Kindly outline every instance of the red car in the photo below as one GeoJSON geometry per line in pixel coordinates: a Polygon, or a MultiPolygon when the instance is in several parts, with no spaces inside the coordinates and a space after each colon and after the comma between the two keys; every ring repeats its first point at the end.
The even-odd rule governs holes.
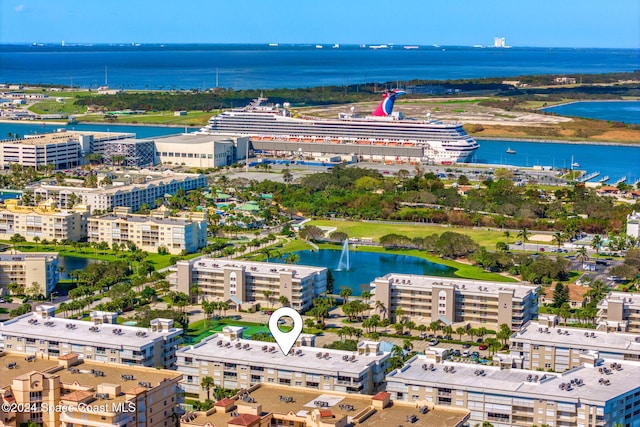
{"type": "Polygon", "coordinates": [[[479,346],[479,350],[487,350],[488,346],[484,344],[483,344],[479,346]]]}

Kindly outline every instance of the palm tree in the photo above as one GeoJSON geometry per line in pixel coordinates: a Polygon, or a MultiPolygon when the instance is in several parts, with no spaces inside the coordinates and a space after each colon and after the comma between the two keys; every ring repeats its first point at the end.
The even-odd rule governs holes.
{"type": "Polygon", "coordinates": [[[558,247],[559,250],[566,238],[565,234],[561,232],[555,232],[553,235],[553,239],[556,243],[558,247]]]}
{"type": "Polygon", "coordinates": [[[33,240],[36,245],[36,250],[39,250],[39,243],[41,240],[39,236],[35,236],[33,239],[33,240]]]}
{"type": "Polygon", "coordinates": [[[404,311],[402,307],[397,307],[394,314],[395,314],[395,318],[396,322],[401,322],[402,318],[404,314],[404,311]]]}
{"type": "Polygon", "coordinates": [[[385,316],[387,311],[384,303],[380,301],[376,301],[375,303],[375,307],[381,314],[384,319],[385,316]]]}
{"type": "Polygon", "coordinates": [[[288,264],[295,264],[300,261],[300,257],[298,254],[294,253],[289,253],[285,261],[288,264]]]}
{"type": "Polygon", "coordinates": [[[210,400],[210,389],[214,387],[214,381],[212,377],[208,376],[204,376],[201,381],[201,387],[206,390],[207,394],[207,400],[210,400]]]}
{"type": "Polygon", "coordinates": [[[265,290],[264,292],[263,290],[263,294],[267,300],[267,302],[270,306],[271,304],[271,300],[270,300],[272,293],[273,292],[269,290],[265,290]]]}
{"type": "Polygon", "coordinates": [[[503,234],[504,234],[506,241],[507,244],[509,244],[509,241],[511,236],[511,232],[509,230],[505,230],[503,234]]]}
{"type": "Polygon", "coordinates": [[[312,328],[314,327],[315,323],[313,318],[306,318],[304,322],[306,327],[308,328],[308,332],[310,333],[312,328]]]}
{"type": "Polygon", "coordinates": [[[287,306],[289,303],[289,301],[287,297],[283,295],[281,296],[280,296],[278,300],[279,302],[282,306],[283,307],[287,306]]]}
{"type": "Polygon", "coordinates": [[[602,237],[599,235],[594,235],[593,238],[591,242],[591,246],[596,252],[596,258],[600,257],[599,256],[599,252],[601,248],[603,241],[602,237]]]}
{"type": "Polygon", "coordinates": [[[577,251],[576,258],[576,260],[582,263],[589,260],[587,249],[585,246],[581,246],[577,251]]]}
{"type": "Polygon", "coordinates": [[[529,241],[529,238],[530,234],[526,227],[524,227],[518,232],[517,236],[525,243],[529,241]]]}
{"type": "Polygon", "coordinates": [[[434,333],[440,330],[441,329],[441,325],[439,321],[432,321],[429,325],[430,330],[434,332],[434,333]]]}
{"type": "Polygon", "coordinates": [[[462,327],[457,327],[455,331],[455,333],[459,335],[459,340],[462,341],[462,336],[467,332],[466,328],[462,327]]]}
{"type": "Polygon", "coordinates": [[[413,349],[413,345],[412,340],[408,339],[404,339],[402,348],[405,350],[409,351],[413,349]]]}
{"type": "Polygon", "coordinates": [[[344,305],[348,303],[348,297],[352,295],[352,291],[351,289],[347,287],[343,287],[340,292],[340,297],[343,298],[344,305]]]}

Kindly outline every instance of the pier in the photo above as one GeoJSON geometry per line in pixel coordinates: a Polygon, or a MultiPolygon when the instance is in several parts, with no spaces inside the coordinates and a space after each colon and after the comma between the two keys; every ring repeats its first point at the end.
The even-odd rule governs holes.
{"type": "Polygon", "coordinates": [[[577,182],[581,182],[581,183],[589,181],[599,176],[600,175],[600,171],[596,171],[589,174],[586,174],[576,180],[577,182]]]}
{"type": "Polygon", "coordinates": [[[626,181],[627,179],[627,177],[625,176],[621,178],[614,183],[613,186],[617,186],[617,185],[626,181]]]}

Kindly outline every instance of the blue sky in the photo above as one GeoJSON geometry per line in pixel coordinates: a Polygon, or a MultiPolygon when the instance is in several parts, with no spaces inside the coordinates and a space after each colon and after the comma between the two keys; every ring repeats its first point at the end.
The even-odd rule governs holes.
{"type": "Polygon", "coordinates": [[[506,37],[507,44],[516,46],[565,47],[603,47],[640,48],[640,0],[493,0],[484,2],[473,0],[452,0],[441,2],[422,0],[395,1],[362,0],[192,0],[172,1],[148,0],[0,0],[0,43],[66,42],[111,43],[339,43],[371,44],[380,43],[457,45],[492,44],[494,36],[506,37]]]}

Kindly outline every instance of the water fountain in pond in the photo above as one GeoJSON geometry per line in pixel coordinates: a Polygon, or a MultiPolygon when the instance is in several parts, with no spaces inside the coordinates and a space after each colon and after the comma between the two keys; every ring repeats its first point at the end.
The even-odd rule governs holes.
{"type": "Polygon", "coordinates": [[[347,239],[344,240],[342,251],[338,264],[337,269],[337,271],[343,271],[348,270],[350,269],[349,248],[349,243],[347,239]]]}

